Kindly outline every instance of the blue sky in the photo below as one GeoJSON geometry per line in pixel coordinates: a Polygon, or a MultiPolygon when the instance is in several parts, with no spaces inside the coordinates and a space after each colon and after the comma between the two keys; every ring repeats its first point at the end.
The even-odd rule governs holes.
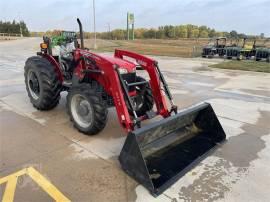
{"type": "MultiPolygon", "coordinates": [[[[126,13],[129,11],[135,13],[135,27],[157,27],[160,25],[173,24],[171,25],[186,24],[206,25],[220,31],[228,31],[235,30],[249,34],[257,34],[264,33],[270,37],[270,0],[135,0],[96,0],[96,15],[97,31],[108,31],[108,23],[110,23],[112,29],[117,28],[126,28],[126,13]]],[[[0,19],[7,20],[22,18],[27,24],[31,31],[42,31],[52,29],[60,29],[77,30],[76,18],[80,17],[84,25],[86,31],[93,31],[92,15],[92,0],[0,0],[0,19]]]]}

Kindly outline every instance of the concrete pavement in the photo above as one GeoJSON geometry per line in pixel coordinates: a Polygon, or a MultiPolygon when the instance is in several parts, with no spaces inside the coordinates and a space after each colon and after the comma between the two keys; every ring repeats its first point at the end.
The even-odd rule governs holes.
{"type": "MultiPolygon", "coordinates": [[[[120,128],[114,108],[109,110],[109,120],[105,129],[99,134],[95,136],[86,136],[76,131],[70,122],[65,109],[66,93],[62,93],[60,103],[54,110],[43,112],[34,109],[28,99],[24,85],[23,69],[26,58],[35,54],[38,49],[41,38],[31,38],[0,43],[0,178],[28,167],[33,167],[43,176],[62,192],[64,196],[73,201],[181,201],[270,201],[270,195],[268,190],[270,186],[270,74],[252,72],[211,69],[208,65],[222,61],[215,59],[187,59],[167,57],[156,57],[172,90],[176,102],[181,109],[205,100],[211,103],[227,135],[227,142],[219,149],[179,180],[170,188],[157,198],[153,198],[144,188],[126,175],[121,169],[117,158],[125,140],[125,132],[120,128]]],[[[23,176],[16,184],[15,201],[51,201],[51,197],[38,186],[36,182],[27,176],[23,176]]],[[[0,184],[0,199],[4,192],[7,184],[0,184]]]]}

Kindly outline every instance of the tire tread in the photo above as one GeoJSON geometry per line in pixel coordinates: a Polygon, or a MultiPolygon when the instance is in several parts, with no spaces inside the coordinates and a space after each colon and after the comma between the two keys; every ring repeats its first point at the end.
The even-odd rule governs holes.
{"type": "Polygon", "coordinates": [[[59,102],[60,98],[60,93],[62,89],[62,85],[57,76],[57,74],[54,67],[47,59],[40,56],[34,56],[29,58],[28,58],[25,64],[24,71],[25,80],[26,88],[28,95],[33,106],[39,110],[49,110],[57,106],[59,102]],[[27,85],[27,76],[29,69],[33,69],[34,70],[39,74],[41,81],[40,80],[43,90],[42,97],[37,101],[33,99],[27,85]]]}

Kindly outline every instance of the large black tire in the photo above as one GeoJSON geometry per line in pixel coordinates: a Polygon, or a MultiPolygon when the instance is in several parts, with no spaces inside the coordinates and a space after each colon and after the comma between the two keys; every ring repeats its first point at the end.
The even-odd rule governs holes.
{"type": "MultiPolygon", "coordinates": [[[[146,114],[146,112],[152,110],[154,103],[154,101],[152,91],[149,85],[150,84],[146,84],[145,86],[144,93],[140,95],[139,99],[136,99],[135,102],[137,101],[136,105],[140,107],[135,110],[137,115],[138,116],[142,116],[146,114]]],[[[139,76],[136,77],[136,82],[139,82],[146,81],[145,79],[139,76]]],[[[133,115],[132,111],[129,109],[130,116],[131,115],[133,115]]]]}
{"type": "Polygon", "coordinates": [[[33,106],[39,110],[49,110],[57,106],[59,102],[60,98],[60,94],[62,87],[61,83],[58,78],[57,74],[53,65],[46,59],[40,56],[34,56],[29,58],[28,58],[25,64],[24,71],[25,80],[26,88],[28,95],[33,106]]]}
{"type": "Polygon", "coordinates": [[[240,53],[238,54],[237,55],[237,60],[240,61],[243,59],[243,55],[240,53]]]}
{"type": "Polygon", "coordinates": [[[212,52],[208,55],[206,56],[210,59],[214,58],[214,53],[212,52]]]}
{"type": "Polygon", "coordinates": [[[261,59],[259,57],[255,57],[255,61],[260,61],[261,59]]]}
{"type": "Polygon", "coordinates": [[[79,85],[72,87],[69,92],[67,96],[67,110],[71,120],[76,128],[81,132],[88,135],[94,135],[100,132],[106,126],[108,113],[106,100],[102,99],[102,93],[101,89],[95,81],[95,85],[87,83],[83,83],[79,85]],[[76,99],[80,97],[83,101],[85,106],[83,106],[82,101],[79,103],[79,107],[76,107],[76,99]],[[80,107],[87,111],[79,112],[81,110],[80,107]]]}

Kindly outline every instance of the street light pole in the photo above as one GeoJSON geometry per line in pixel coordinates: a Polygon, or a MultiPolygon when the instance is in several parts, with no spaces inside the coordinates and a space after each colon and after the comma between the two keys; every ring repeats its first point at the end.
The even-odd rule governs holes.
{"type": "Polygon", "coordinates": [[[20,37],[23,37],[21,24],[19,21],[20,29],[20,37]]]}
{"type": "Polygon", "coordinates": [[[20,30],[20,37],[23,37],[21,24],[20,19],[20,12],[18,12],[17,18],[18,18],[20,30]]]}
{"type": "Polygon", "coordinates": [[[111,32],[110,23],[108,23],[108,36],[110,40],[111,38],[111,32]]]}
{"type": "Polygon", "coordinates": [[[94,49],[98,48],[97,47],[96,40],[96,26],[95,11],[95,0],[93,0],[93,14],[94,28],[94,49]]]}

